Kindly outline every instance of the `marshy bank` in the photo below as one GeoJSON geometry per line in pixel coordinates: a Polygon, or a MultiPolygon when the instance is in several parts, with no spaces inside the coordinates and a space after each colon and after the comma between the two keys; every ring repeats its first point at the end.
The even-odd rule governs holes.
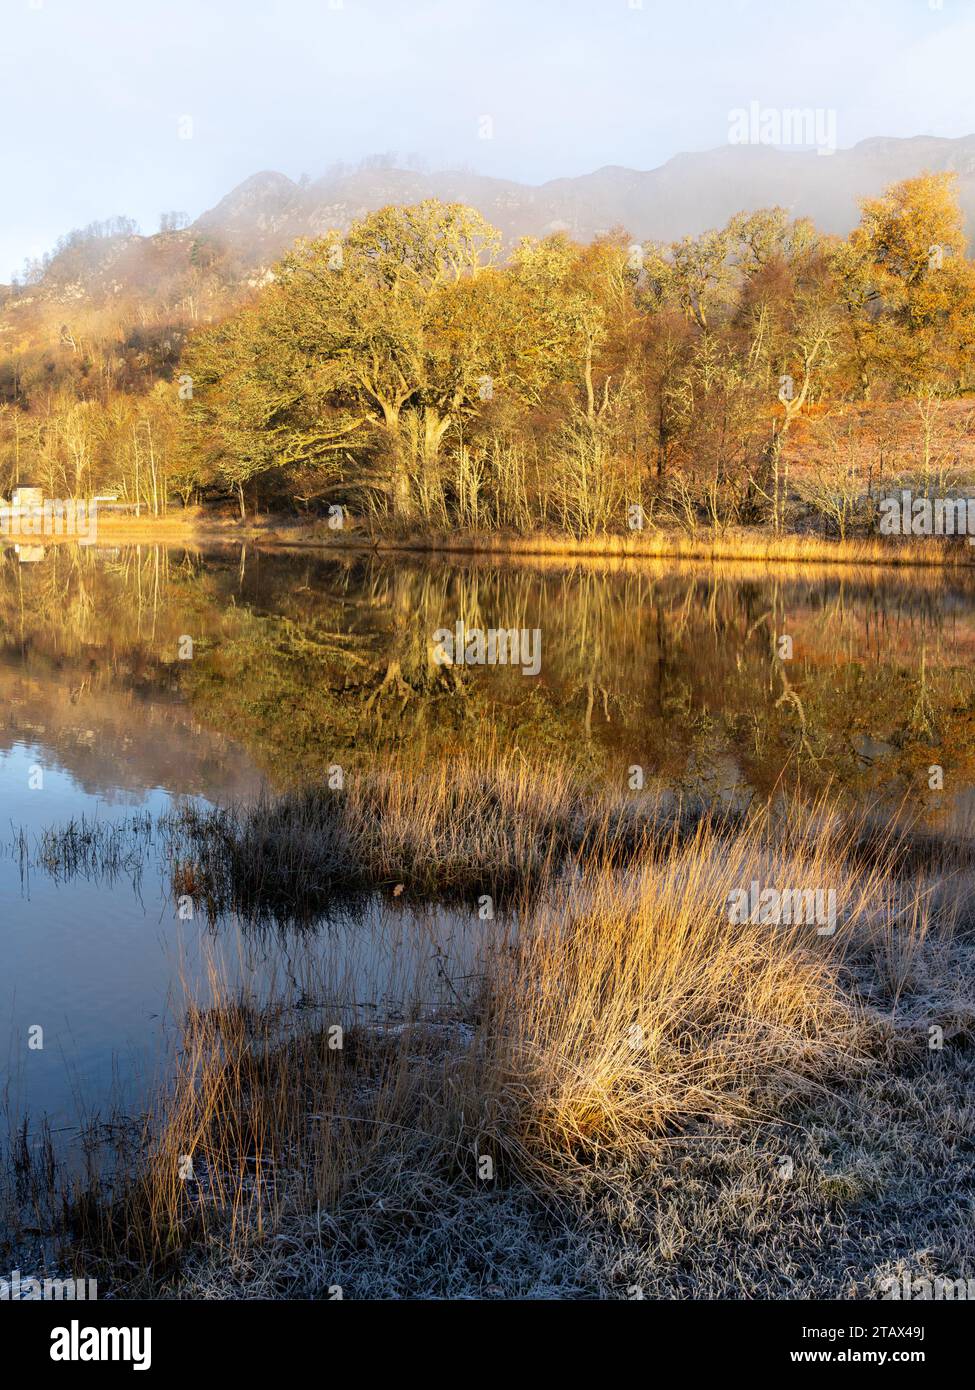
{"type": "MultiPolygon", "coordinates": [[[[62,1257],[113,1291],[170,1296],[523,1297],[869,1297],[899,1269],[967,1271],[975,1177],[969,1103],[975,999],[971,859],[964,846],[850,814],[825,801],[694,808],[587,788],[569,768],[526,768],[513,756],[480,773],[452,768],[352,780],[344,789],[298,792],[245,809],[177,812],[159,824],[175,895],[189,898],[218,934],[231,916],[284,930],[302,918],[303,966],[250,992],[215,978],[205,1005],[186,998],[172,1074],[125,1159],[59,1184],[52,1170],[46,1211],[62,1257]],[[364,995],[350,960],[353,935],[319,921],[331,894],[418,904],[447,899],[447,937],[402,911],[389,930],[397,987],[364,995]],[[831,889],[839,906],[833,931],[814,920],[735,919],[728,897],[750,886],[831,889]],[[464,950],[456,946],[460,919],[470,930],[464,950]]],[[[52,866],[91,866],[77,825],[59,856],[55,834],[44,843],[52,866]]]]}
{"type": "Polygon", "coordinates": [[[975,556],[963,537],[893,537],[867,533],[841,537],[810,530],[773,530],[770,526],[655,527],[642,531],[603,531],[585,535],[542,529],[532,531],[476,530],[460,526],[419,530],[401,525],[374,526],[350,520],[342,530],[333,529],[325,519],[300,519],[286,514],[270,513],[245,519],[189,508],[182,523],[173,518],[149,518],[139,524],[111,522],[103,535],[110,542],[194,542],[198,545],[250,543],[269,548],[319,549],[331,552],[357,551],[387,554],[552,560],[660,560],[670,562],[761,564],[767,565],[966,569],[975,565],[975,556]]]}

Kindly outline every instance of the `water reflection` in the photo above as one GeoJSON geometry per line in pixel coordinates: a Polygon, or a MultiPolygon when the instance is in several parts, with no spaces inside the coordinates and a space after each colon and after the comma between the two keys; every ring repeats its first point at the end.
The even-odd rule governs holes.
{"type": "MultiPolygon", "coordinates": [[[[731,797],[784,789],[808,796],[828,786],[855,797],[909,797],[932,822],[949,815],[967,826],[975,781],[975,583],[964,575],[939,572],[813,571],[673,567],[435,563],[352,554],[272,553],[237,547],[202,553],[157,547],[79,548],[54,546],[28,564],[9,548],[0,561],[0,824],[28,836],[80,816],[114,819],[133,807],[160,814],[182,797],[235,801],[320,778],[338,764],[351,776],[395,751],[416,758],[476,761],[497,745],[540,759],[572,758],[584,773],[625,787],[634,767],[665,788],[731,797]],[[432,633],[461,621],[468,628],[540,629],[542,669],[536,678],[503,666],[440,668],[429,659],[432,633]],[[943,790],[931,789],[932,766],[943,768],[943,790]]],[[[67,1124],[80,1096],[97,1107],[114,1087],[134,1106],[186,981],[199,988],[217,971],[260,989],[273,977],[293,982],[296,1002],[311,951],[320,978],[323,960],[364,1008],[390,998],[420,972],[433,995],[472,976],[483,924],[436,910],[416,917],[373,900],[358,917],[333,920],[318,936],[256,935],[242,924],[181,921],[155,848],[134,877],[59,880],[37,869],[25,878],[16,852],[0,857],[0,1040],[9,1043],[8,1087],[15,1109],[46,1110],[67,1124]],[[25,1048],[28,1029],[44,1026],[44,1050],[25,1048]]]]}

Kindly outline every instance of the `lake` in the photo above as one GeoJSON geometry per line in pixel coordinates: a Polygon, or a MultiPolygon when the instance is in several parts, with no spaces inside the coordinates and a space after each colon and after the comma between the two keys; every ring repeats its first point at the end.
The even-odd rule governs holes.
{"type": "Polygon", "coordinates": [[[137,1111],[166,1061],[187,989],[198,999],[219,979],[290,990],[300,1005],[306,971],[327,965],[366,1011],[388,1005],[420,971],[432,998],[470,976],[485,925],[462,913],[385,894],[337,905],[326,921],[266,927],[227,917],[181,916],[157,818],[183,803],[237,804],[338,775],[344,781],[393,756],[471,766],[493,745],[552,762],[569,756],[594,781],[747,801],[750,796],[835,794],[886,805],[903,802],[930,823],[967,828],[975,779],[975,579],[963,572],[680,567],[634,562],[603,566],[423,559],[407,555],[142,547],[102,549],[60,546],[4,555],[0,569],[0,1027],[8,1121],[48,1122],[68,1141],[83,1123],[137,1111]],[[514,630],[540,634],[538,674],[501,664],[446,666],[434,659],[435,632],[514,630]],[[87,862],[68,864],[45,851],[44,832],[82,822],[103,836],[87,862]]]}

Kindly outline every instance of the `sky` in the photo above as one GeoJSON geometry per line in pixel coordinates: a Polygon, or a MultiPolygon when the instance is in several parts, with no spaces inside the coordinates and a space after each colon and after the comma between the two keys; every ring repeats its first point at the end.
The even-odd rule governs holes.
{"type": "Polygon", "coordinates": [[[134,217],[146,233],[157,230],[161,211],[179,210],[197,216],[245,178],[265,168],[318,178],[331,166],[382,152],[534,183],[615,164],[648,170],[680,152],[713,148],[728,141],[729,113],[756,100],[764,108],[805,107],[835,112],[839,147],[873,136],[975,134],[975,0],[591,0],[92,0],[0,0],[0,107],[5,135],[0,210],[0,281],[73,228],[117,214],[134,217]]]}

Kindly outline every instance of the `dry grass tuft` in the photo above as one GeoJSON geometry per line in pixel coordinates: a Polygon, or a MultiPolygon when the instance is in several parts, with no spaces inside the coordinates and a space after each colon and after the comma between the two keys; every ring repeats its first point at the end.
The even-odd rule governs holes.
{"type": "Polygon", "coordinates": [[[798,1089],[846,1068],[858,1058],[859,1010],[840,984],[840,968],[853,942],[891,942],[907,922],[912,941],[926,929],[927,915],[913,888],[894,884],[882,859],[855,869],[844,851],[856,845],[856,835],[822,812],[816,836],[799,841],[793,823],[777,824],[765,816],[732,833],[721,822],[702,821],[690,837],[662,831],[623,872],[614,859],[584,867],[529,919],[514,948],[504,954],[494,986],[495,1094],[499,1099],[498,1139],[550,1176],[609,1156],[612,1161],[640,1161],[652,1140],[705,1120],[731,1122],[756,1118],[771,1107],[781,1108],[798,1089]],[[765,886],[832,889],[839,917],[835,932],[821,935],[816,924],[738,925],[729,919],[728,893],[755,881],[765,886]]]}

